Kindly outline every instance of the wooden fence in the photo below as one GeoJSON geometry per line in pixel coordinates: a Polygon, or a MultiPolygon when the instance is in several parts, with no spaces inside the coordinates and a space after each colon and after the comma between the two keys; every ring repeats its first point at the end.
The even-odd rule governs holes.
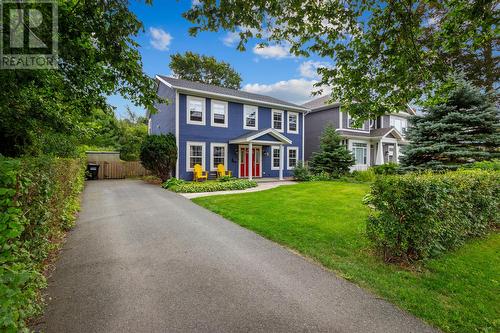
{"type": "Polygon", "coordinates": [[[111,161],[109,162],[105,161],[95,162],[88,160],[91,162],[99,164],[98,179],[121,179],[129,177],[137,177],[147,175],[151,173],[145,169],[139,161],[111,161]]]}

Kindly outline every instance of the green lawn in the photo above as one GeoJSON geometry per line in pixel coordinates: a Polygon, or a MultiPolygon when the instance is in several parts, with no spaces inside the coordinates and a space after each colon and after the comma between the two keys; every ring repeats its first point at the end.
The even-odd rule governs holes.
{"type": "Polygon", "coordinates": [[[470,242],[458,250],[410,269],[384,263],[373,252],[365,235],[365,221],[368,209],[360,202],[369,189],[369,185],[337,182],[312,182],[278,188],[261,192],[197,198],[193,201],[263,236],[317,260],[343,277],[373,291],[442,330],[452,332],[500,332],[500,233],[494,233],[487,238],[470,242]]]}

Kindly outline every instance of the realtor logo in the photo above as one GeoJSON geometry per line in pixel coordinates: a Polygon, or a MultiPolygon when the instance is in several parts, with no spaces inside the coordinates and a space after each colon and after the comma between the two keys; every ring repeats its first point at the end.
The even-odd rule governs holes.
{"type": "Polygon", "coordinates": [[[58,29],[57,12],[57,4],[55,0],[0,0],[0,15],[1,19],[0,30],[1,34],[0,43],[0,69],[53,69],[58,67],[57,56],[58,47],[57,38],[58,29]]]}

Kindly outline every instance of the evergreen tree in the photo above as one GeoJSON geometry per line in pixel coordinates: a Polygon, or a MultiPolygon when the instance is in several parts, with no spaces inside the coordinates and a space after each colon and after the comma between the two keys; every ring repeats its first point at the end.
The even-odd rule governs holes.
{"type": "MultiPolygon", "coordinates": [[[[402,164],[407,167],[422,169],[455,169],[459,166],[485,160],[491,160],[499,156],[500,137],[499,132],[499,108],[493,103],[494,98],[463,80],[455,80],[453,87],[444,92],[440,102],[425,108],[423,116],[414,116],[410,121],[411,125],[407,134],[407,139],[411,142],[403,151],[402,164]]],[[[437,100],[434,96],[433,100],[437,100]]]]}
{"type": "Polygon", "coordinates": [[[352,153],[348,151],[344,145],[341,144],[342,137],[336,132],[334,127],[330,124],[328,124],[323,131],[320,140],[320,151],[313,153],[310,163],[311,170],[315,173],[325,172],[334,177],[347,173],[349,171],[349,167],[354,164],[354,159],[352,153]]]}

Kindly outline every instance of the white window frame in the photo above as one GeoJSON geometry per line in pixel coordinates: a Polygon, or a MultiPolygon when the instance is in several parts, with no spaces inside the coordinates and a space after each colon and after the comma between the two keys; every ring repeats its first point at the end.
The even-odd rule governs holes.
{"type": "Polygon", "coordinates": [[[288,170],[292,170],[296,167],[294,166],[290,166],[290,156],[289,158],[290,151],[295,150],[296,152],[296,165],[299,161],[299,151],[297,146],[288,146],[287,149],[287,168],[288,170]]]}
{"type": "Polygon", "coordinates": [[[352,119],[353,119],[349,113],[347,113],[347,128],[350,129],[366,131],[365,129],[364,122],[362,123],[360,127],[351,127],[350,123],[352,119]]]}
{"type": "Polygon", "coordinates": [[[298,134],[299,132],[299,113],[295,112],[288,112],[287,117],[287,132],[293,134],[298,134]],[[290,116],[292,116],[295,115],[297,120],[296,123],[296,129],[295,131],[291,131],[290,128],[290,116]]]}
{"type": "Polygon", "coordinates": [[[203,170],[206,170],[205,165],[206,167],[206,151],[205,146],[206,146],[205,142],[201,142],[187,141],[186,144],[186,153],[185,151],[186,159],[186,170],[189,171],[193,171],[193,168],[190,167],[190,147],[193,146],[202,146],[202,161],[201,165],[203,170]]]}
{"type": "Polygon", "coordinates": [[[228,126],[228,102],[216,100],[211,99],[211,126],[216,127],[222,127],[227,128],[228,126]],[[224,106],[224,121],[226,121],[222,124],[216,123],[215,122],[214,114],[215,116],[214,109],[214,104],[219,104],[224,106]]]}
{"type": "Polygon", "coordinates": [[[405,134],[406,130],[408,126],[408,122],[407,119],[400,117],[390,116],[390,126],[396,128],[401,134],[405,134]],[[399,123],[400,127],[396,126],[397,123],[399,123]]]}
{"type": "Polygon", "coordinates": [[[204,98],[191,96],[187,96],[186,101],[186,118],[187,124],[196,125],[202,125],[202,126],[206,125],[206,99],[204,98]],[[190,111],[189,106],[191,101],[201,101],[202,103],[202,121],[194,121],[190,119],[190,111]]]}
{"type": "Polygon", "coordinates": [[[277,149],[279,154],[281,154],[281,147],[279,146],[271,146],[271,170],[280,170],[281,164],[281,156],[279,156],[279,166],[277,167],[274,166],[274,150],[277,149]]]}
{"type": "Polygon", "coordinates": [[[258,130],[258,118],[259,112],[258,107],[253,105],[244,105],[243,112],[243,127],[244,129],[253,130],[258,130]],[[246,115],[248,111],[253,112],[251,111],[255,110],[255,127],[247,126],[246,124],[246,120],[247,116],[246,115]]]}
{"type": "Polygon", "coordinates": [[[210,171],[217,171],[217,167],[215,166],[214,165],[214,148],[217,147],[223,147],[224,149],[224,167],[226,171],[227,169],[228,155],[228,145],[225,143],[210,143],[210,171]]]}
{"type": "Polygon", "coordinates": [[[283,133],[284,131],[285,125],[284,127],[285,121],[284,112],[285,111],[281,110],[272,109],[271,116],[271,127],[279,132],[283,133]],[[275,128],[274,125],[274,114],[280,114],[281,116],[281,129],[275,128]]]}
{"type": "Polygon", "coordinates": [[[370,148],[368,143],[367,142],[357,141],[351,141],[350,146],[350,150],[353,155],[353,156],[355,160],[355,154],[354,150],[355,148],[359,149],[363,149],[364,148],[366,163],[360,164],[356,164],[354,165],[366,166],[364,165],[369,165],[369,157],[370,159],[369,150],[370,148]],[[356,144],[363,144],[366,146],[364,147],[357,147],[353,146],[356,144]]]}

